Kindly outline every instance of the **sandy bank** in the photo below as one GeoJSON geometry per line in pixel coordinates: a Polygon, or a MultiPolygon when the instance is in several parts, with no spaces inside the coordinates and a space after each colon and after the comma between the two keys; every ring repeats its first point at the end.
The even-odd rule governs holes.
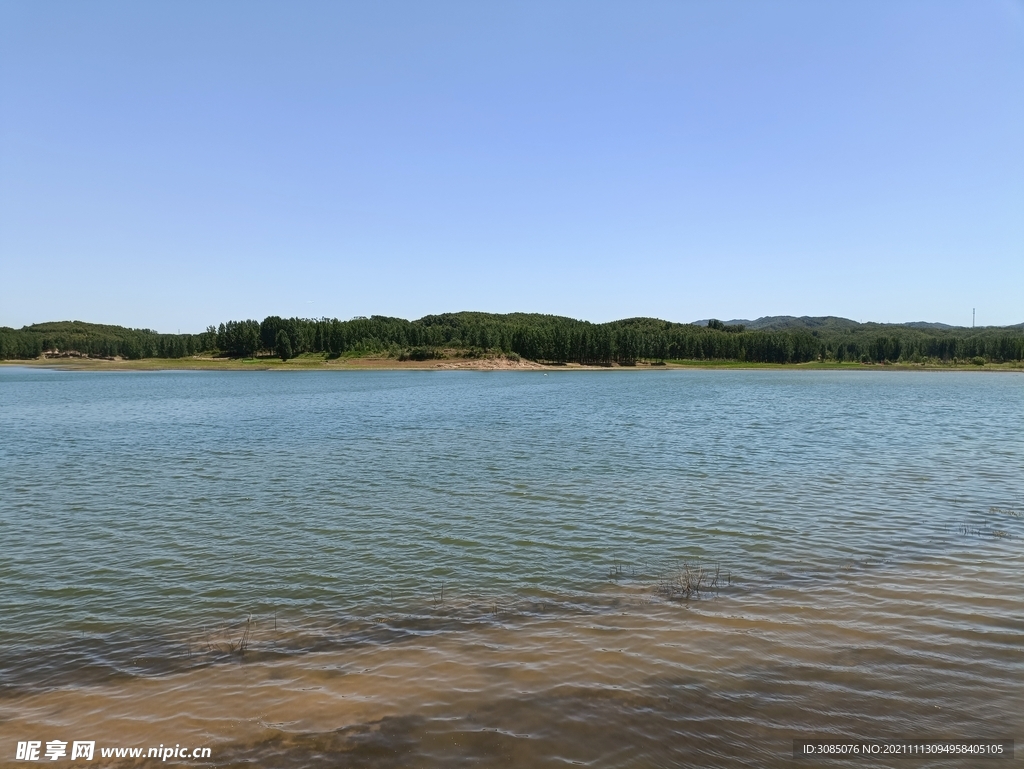
{"type": "Polygon", "coordinates": [[[586,370],[599,371],[659,371],[689,369],[761,369],[794,370],[893,371],[979,371],[1024,373],[1024,365],[1017,363],[976,365],[896,364],[867,364],[848,362],[816,362],[797,364],[780,364],[733,361],[669,361],[662,363],[639,362],[634,366],[588,366],[577,364],[544,364],[522,359],[517,360],[498,355],[476,358],[452,357],[419,361],[383,356],[340,357],[336,358],[310,354],[284,361],[271,357],[235,359],[198,356],[182,358],[150,358],[138,360],[80,357],[40,358],[28,360],[1,360],[0,365],[86,371],[120,371],[207,370],[216,371],[389,370],[558,371],[586,370]]]}

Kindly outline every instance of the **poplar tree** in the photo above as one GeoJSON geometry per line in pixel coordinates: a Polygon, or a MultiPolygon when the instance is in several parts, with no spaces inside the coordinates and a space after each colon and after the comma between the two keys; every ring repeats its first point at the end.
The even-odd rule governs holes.
{"type": "Polygon", "coordinates": [[[282,361],[286,361],[292,357],[292,345],[287,333],[282,327],[277,333],[275,342],[276,344],[276,352],[282,361]]]}

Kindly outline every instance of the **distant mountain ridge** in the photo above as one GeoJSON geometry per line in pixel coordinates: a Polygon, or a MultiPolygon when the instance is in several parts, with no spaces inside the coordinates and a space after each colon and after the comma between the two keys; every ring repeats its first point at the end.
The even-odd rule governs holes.
{"type": "MultiPolygon", "coordinates": [[[[971,330],[966,326],[957,326],[936,322],[919,321],[902,323],[882,323],[870,321],[864,324],[850,319],[834,316],[764,316],[754,320],[736,319],[723,321],[729,326],[741,325],[750,330],[766,330],[775,331],[804,329],[805,330],[848,330],[883,326],[892,327],[902,327],[920,330],[939,330],[943,331],[960,330],[971,330]]],[[[976,328],[987,328],[1024,329],[1024,323],[1007,326],[979,326],[976,328]]],[[[703,319],[691,322],[693,325],[707,326],[711,319],[703,319]]]]}

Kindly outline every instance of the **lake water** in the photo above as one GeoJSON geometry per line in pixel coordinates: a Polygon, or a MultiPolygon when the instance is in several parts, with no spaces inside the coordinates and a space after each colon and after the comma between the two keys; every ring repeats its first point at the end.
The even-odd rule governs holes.
{"type": "Polygon", "coordinates": [[[795,737],[1024,739],[1024,375],[885,371],[245,372],[86,373],[0,367],[0,764],[13,761],[19,740],[95,740],[98,746],[210,746],[213,759],[178,763],[225,766],[790,766],[795,737]],[[701,590],[685,595],[686,568],[701,590]]]}

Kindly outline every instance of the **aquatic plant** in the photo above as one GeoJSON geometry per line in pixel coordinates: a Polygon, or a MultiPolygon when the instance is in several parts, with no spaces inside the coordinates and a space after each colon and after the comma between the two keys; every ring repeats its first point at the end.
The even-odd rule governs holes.
{"type": "Polygon", "coordinates": [[[635,565],[628,565],[628,575],[627,572],[627,564],[616,559],[613,563],[613,565],[609,567],[608,576],[611,579],[617,579],[629,576],[635,577],[637,573],[635,565]]]}
{"type": "MultiPolygon", "coordinates": [[[[244,621],[231,623],[221,628],[210,631],[204,626],[202,632],[202,643],[195,644],[195,650],[198,654],[204,645],[206,653],[213,655],[228,655],[235,654],[244,655],[248,650],[251,643],[256,623],[254,616],[250,612],[244,621]],[[236,638],[239,629],[241,629],[241,635],[236,638]]],[[[186,642],[186,657],[193,658],[193,641],[189,638],[186,642]]],[[[274,617],[274,629],[277,630],[277,617],[275,612],[274,617]]]]}
{"type": "Polygon", "coordinates": [[[966,536],[989,536],[1003,539],[1010,538],[1010,533],[1004,529],[992,528],[983,528],[980,526],[974,525],[965,520],[957,526],[956,531],[960,534],[966,536]]]}
{"type": "MultiPolygon", "coordinates": [[[[657,588],[658,593],[672,600],[688,600],[692,597],[700,598],[702,594],[718,592],[721,575],[720,565],[716,564],[713,571],[699,563],[693,565],[684,560],[678,567],[658,581],[657,588]]],[[[728,578],[731,584],[731,574],[728,578]]]]}
{"type": "Polygon", "coordinates": [[[1020,517],[1024,516],[1024,513],[1018,510],[1010,508],[997,506],[991,506],[988,511],[993,514],[999,514],[1008,515],[1014,517],[1020,517]]]}

